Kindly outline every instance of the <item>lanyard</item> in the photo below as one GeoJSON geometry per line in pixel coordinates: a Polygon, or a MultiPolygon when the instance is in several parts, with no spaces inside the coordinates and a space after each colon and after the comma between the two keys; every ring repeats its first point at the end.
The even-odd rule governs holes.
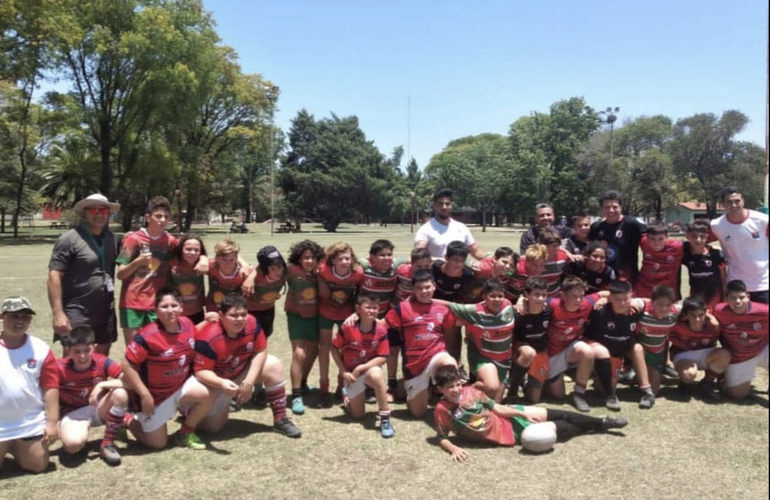
{"type": "Polygon", "coordinates": [[[103,234],[102,240],[101,244],[96,240],[85,225],[78,226],[78,231],[87,243],[96,254],[99,260],[102,271],[106,273],[105,261],[104,240],[106,235],[103,234]]]}

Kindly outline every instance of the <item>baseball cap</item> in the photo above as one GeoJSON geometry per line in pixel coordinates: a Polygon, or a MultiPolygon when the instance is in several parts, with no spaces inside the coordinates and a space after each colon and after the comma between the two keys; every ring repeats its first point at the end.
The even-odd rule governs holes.
{"type": "Polygon", "coordinates": [[[279,265],[285,268],[286,266],[284,259],[276,247],[269,245],[260,249],[257,254],[257,260],[260,268],[266,273],[269,266],[272,265],[279,265]]]}
{"type": "Polygon", "coordinates": [[[32,307],[31,302],[27,298],[20,296],[12,296],[4,299],[0,308],[0,313],[4,314],[7,313],[12,313],[22,311],[28,311],[33,314],[36,314],[32,307]]]}

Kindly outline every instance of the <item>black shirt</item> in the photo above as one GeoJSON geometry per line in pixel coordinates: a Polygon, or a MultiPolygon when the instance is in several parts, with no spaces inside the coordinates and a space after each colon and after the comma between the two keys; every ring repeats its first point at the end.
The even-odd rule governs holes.
{"type": "Polygon", "coordinates": [[[632,216],[625,216],[622,220],[614,224],[610,224],[603,220],[592,223],[588,239],[602,241],[608,246],[608,255],[607,264],[614,268],[619,279],[625,279],[635,283],[638,273],[638,251],[641,238],[646,231],[646,225],[632,216]]]}
{"type": "MultiPolygon", "coordinates": [[[[528,247],[533,244],[538,243],[540,228],[539,226],[533,226],[523,234],[520,243],[520,255],[523,257],[528,247]]],[[[566,239],[573,235],[573,230],[564,226],[557,226],[555,225],[548,228],[557,233],[558,237],[562,239],[566,239]]]]}
{"type": "Polygon", "coordinates": [[[457,277],[451,277],[446,275],[442,269],[444,261],[434,261],[431,266],[431,270],[433,274],[436,285],[436,290],[434,294],[434,298],[453,302],[457,302],[460,295],[460,291],[462,287],[474,279],[473,272],[469,267],[465,266],[461,276],[457,277]]]}
{"type": "Polygon", "coordinates": [[[525,343],[532,347],[538,353],[545,351],[547,347],[547,329],[552,317],[552,310],[547,306],[540,314],[528,314],[522,315],[515,313],[514,341],[525,343]]]}
{"type": "Polygon", "coordinates": [[[687,268],[689,273],[690,295],[701,299],[708,305],[713,300],[718,301],[722,299],[723,284],[720,269],[725,263],[725,259],[721,250],[716,248],[709,247],[709,253],[696,255],[691,253],[691,247],[688,241],[683,244],[684,254],[682,264],[687,268]]]}
{"type": "Polygon", "coordinates": [[[613,268],[608,265],[605,266],[603,271],[597,272],[589,270],[584,262],[571,262],[566,269],[566,273],[580,278],[585,281],[588,287],[587,294],[591,294],[608,289],[610,283],[616,280],[616,274],[613,268]]]}
{"type": "Polygon", "coordinates": [[[623,357],[636,342],[636,335],[637,325],[643,314],[642,312],[621,315],[614,312],[610,303],[599,309],[591,312],[586,338],[596,341],[608,348],[611,357],[623,357]]]}
{"type": "Polygon", "coordinates": [[[588,245],[588,241],[580,241],[574,234],[568,238],[562,240],[562,247],[569,252],[574,255],[578,255],[582,253],[588,245]]]}

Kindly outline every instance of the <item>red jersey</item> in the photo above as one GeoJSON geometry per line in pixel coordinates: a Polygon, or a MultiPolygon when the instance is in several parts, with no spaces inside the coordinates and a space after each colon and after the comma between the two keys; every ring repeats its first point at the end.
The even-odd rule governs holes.
{"type": "Polygon", "coordinates": [[[352,371],[358,366],[366,363],[376,357],[387,357],[390,352],[387,327],[383,324],[375,322],[373,330],[366,332],[362,332],[359,323],[352,326],[344,325],[338,330],[331,343],[339,352],[345,367],[348,371],[352,371]]]}
{"type": "Polygon", "coordinates": [[[512,274],[508,279],[505,295],[514,304],[524,292],[527,279],[530,277],[526,269],[526,259],[521,259],[517,264],[512,274]]]}
{"type": "Polygon", "coordinates": [[[704,321],[703,330],[699,332],[693,331],[689,326],[688,322],[686,320],[677,322],[669,332],[670,350],[671,357],[683,352],[712,348],[715,346],[719,337],[719,327],[715,326],[708,321],[704,321]]]}
{"type": "Polygon", "coordinates": [[[515,436],[511,420],[500,416],[493,412],[495,402],[489,398],[481,391],[471,386],[463,386],[459,403],[455,404],[443,398],[436,406],[434,412],[434,418],[439,436],[448,439],[451,431],[460,437],[473,441],[491,443],[506,446],[515,446],[515,436]]]}
{"type": "Polygon", "coordinates": [[[549,299],[549,306],[552,311],[552,318],[548,326],[547,332],[548,344],[547,349],[549,357],[555,356],[563,351],[574,341],[580,339],[583,335],[587,322],[595,304],[599,297],[598,295],[588,295],[583,300],[579,308],[573,312],[567,311],[562,302],[561,298],[549,299]]]}
{"type": "Polygon", "coordinates": [[[541,276],[548,284],[548,297],[557,297],[561,291],[561,283],[565,270],[570,262],[565,251],[560,248],[557,252],[555,259],[547,261],[541,276]]]}
{"type": "Polygon", "coordinates": [[[756,302],[749,302],[747,314],[737,314],[732,311],[727,303],[720,303],[714,309],[713,314],[720,323],[720,340],[722,344],[732,355],[731,364],[747,361],[757,356],[768,344],[768,305],[756,302]]]}
{"type": "Polygon", "coordinates": [[[353,314],[354,296],[359,286],[364,279],[364,272],[359,266],[356,270],[352,270],[345,276],[339,276],[333,269],[333,267],[324,262],[319,266],[319,290],[320,294],[319,313],[325,318],[336,321],[341,321],[353,314]]]}
{"type": "Polygon", "coordinates": [[[135,366],[143,382],[151,394],[156,405],[161,403],[180,388],[189,376],[195,353],[194,346],[195,325],[187,317],[181,317],[179,321],[180,331],[174,334],[166,332],[161,324],[157,321],[143,327],[126,349],[125,357],[128,362],[135,366]]]}
{"type": "Polygon", "coordinates": [[[209,290],[206,301],[206,306],[207,312],[217,312],[223,299],[231,293],[241,293],[241,286],[245,279],[241,271],[241,265],[237,264],[233,273],[229,275],[224,274],[215,259],[210,265],[208,274],[209,278],[209,290]]]}
{"type": "Polygon", "coordinates": [[[382,317],[387,311],[393,298],[396,288],[397,276],[395,267],[392,266],[384,272],[377,271],[369,260],[360,259],[360,263],[363,269],[364,277],[360,285],[360,290],[365,291],[377,298],[379,309],[379,316],[382,317]]]}
{"type": "Polygon", "coordinates": [[[412,295],[413,288],[412,281],[413,271],[411,263],[403,263],[397,266],[396,271],[397,278],[396,283],[396,287],[392,302],[392,306],[402,301],[409,299],[412,295]]]}
{"type": "Polygon", "coordinates": [[[234,338],[229,337],[225,332],[220,322],[210,323],[205,326],[203,330],[196,335],[195,344],[194,371],[211,370],[219,377],[231,380],[237,379],[247,368],[250,361],[254,355],[265,350],[267,346],[267,341],[263,331],[254,316],[249,315],[244,329],[234,338]]]}
{"type": "Polygon", "coordinates": [[[170,266],[169,284],[179,293],[182,299],[183,311],[183,315],[187,316],[191,316],[202,311],[205,303],[205,293],[204,276],[199,274],[194,271],[194,266],[186,263],[172,260],[170,266]]]}
{"type": "Polygon", "coordinates": [[[152,238],[146,230],[143,228],[137,231],[126,234],[122,240],[121,251],[115,262],[120,265],[127,265],[139,256],[142,246],[148,246],[152,254],[152,260],[150,264],[139,269],[135,273],[123,280],[120,296],[119,307],[143,311],[153,311],[156,292],[165,286],[168,280],[169,264],[173,251],[178,243],[177,239],[172,235],[166,232],[156,238],[152,238]]]}
{"type": "Polygon", "coordinates": [[[254,294],[247,298],[247,307],[248,311],[266,311],[274,308],[277,301],[280,297],[283,289],[286,283],[286,277],[284,276],[274,281],[269,280],[267,274],[262,272],[261,270],[257,270],[254,286],[254,294]]]}
{"type": "Polygon", "coordinates": [[[317,274],[314,272],[308,273],[304,272],[300,266],[293,264],[287,264],[287,278],[288,290],[285,303],[285,312],[295,314],[303,318],[312,318],[318,315],[318,285],[317,274]]]}
{"type": "Polygon", "coordinates": [[[428,304],[421,303],[412,298],[395,306],[387,314],[385,319],[389,327],[398,331],[403,347],[403,370],[405,379],[411,379],[421,374],[427,367],[433,356],[446,350],[444,333],[454,326],[456,319],[447,306],[432,301],[428,304]]]}
{"type": "Polygon", "coordinates": [[[122,373],[122,367],[102,354],[94,353],[89,367],[82,371],[75,370],[72,358],[57,359],[57,365],[59,376],[59,390],[60,412],[62,416],[76,409],[89,405],[89,398],[95,385],[110,378],[117,379],[122,373]]]}
{"type": "Polygon", "coordinates": [[[634,288],[635,296],[642,298],[650,298],[654,287],[660,285],[670,286],[676,292],[676,300],[680,299],[679,291],[680,287],[680,269],[684,255],[683,241],[668,239],[663,250],[657,252],[652,249],[645,234],[641,240],[640,246],[643,256],[642,266],[634,288]]]}
{"type": "Polygon", "coordinates": [[[461,289],[460,294],[463,303],[477,303],[481,301],[484,282],[493,278],[497,279],[506,284],[509,278],[507,275],[494,276],[494,267],[495,261],[493,257],[487,257],[472,266],[473,276],[473,280],[468,283],[461,289]]]}

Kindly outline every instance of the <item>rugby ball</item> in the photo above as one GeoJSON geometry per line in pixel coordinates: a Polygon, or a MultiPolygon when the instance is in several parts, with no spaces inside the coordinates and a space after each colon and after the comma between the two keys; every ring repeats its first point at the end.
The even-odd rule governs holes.
{"type": "Polygon", "coordinates": [[[528,451],[534,453],[543,453],[552,449],[557,440],[557,436],[554,423],[545,422],[530,425],[524,429],[521,435],[521,445],[528,451]]]}

